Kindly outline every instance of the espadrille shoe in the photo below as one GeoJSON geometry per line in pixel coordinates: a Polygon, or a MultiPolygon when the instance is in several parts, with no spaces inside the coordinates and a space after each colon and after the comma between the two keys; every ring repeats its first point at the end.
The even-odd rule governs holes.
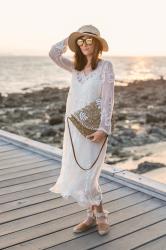
{"type": "Polygon", "coordinates": [[[73,228],[73,232],[76,233],[80,233],[85,231],[96,225],[96,219],[94,215],[94,211],[90,209],[87,209],[87,218],[82,222],[77,225],[73,228]]]}
{"type": "Polygon", "coordinates": [[[97,229],[99,234],[102,235],[107,234],[110,230],[110,225],[108,217],[109,212],[108,211],[104,209],[103,212],[99,212],[95,211],[94,212],[96,219],[97,229]]]}

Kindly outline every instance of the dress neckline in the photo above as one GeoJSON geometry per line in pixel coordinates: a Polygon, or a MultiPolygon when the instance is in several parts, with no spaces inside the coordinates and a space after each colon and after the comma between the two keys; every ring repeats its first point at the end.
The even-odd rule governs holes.
{"type": "Polygon", "coordinates": [[[91,73],[95,72],[98,68],[100,64],[101,64],[103,60],[102,59],[100,60],[99,61],[97,65],[96,69],[92,70],[89,72],[87,73],[89,74],[85,74],[84,70],[81,71],[83,74],[85,78],[89,76],[90,74],[91,76],[91,73]]]}
{"type": "Polygon", "coordinates": [[[92,70],[87,74],[84,73],[82,69],[81,71],[76,70],[76,76],[78,81],[83,84],[84,83],[90,79],[96,74],[97,74],[97,72],[104,62],[104,60],[102,59],[100,59],[97,65],[96,69],[92,70]]]}

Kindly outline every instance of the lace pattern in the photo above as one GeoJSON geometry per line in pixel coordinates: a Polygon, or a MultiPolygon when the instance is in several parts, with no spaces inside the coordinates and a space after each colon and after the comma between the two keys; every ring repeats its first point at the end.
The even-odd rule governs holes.
{"type": "Polygon", "coordinates": [[[96,69],[91,71],[87,75],[82,71],[78,71],[74,69],[74,63],[70,60],[62,55],[62,54],[66,52],[68,45],[68,37],[53,45],[50,50],[49,53],[50,58],[59,66],[64,69],[68,71],[76,74],[76,78],[79,82],[83,84],[86,81],[93,78],[95,76],[100,73],[100,75],[102,82],[101,104],[101,121],[98,130],[101,130],[108,134],[108,135],[111,134],[111,121],[114,103],[114,83],[115,79],[113,67],[112,62],[108,60],[107,59],[102,70],[99,70],[102,64],[102,59],[99,63],[96,69]]]}
{"type": "Polygon", "coordinates": [[[98,130],[101,130],[108,134],[108,135],[111,134],[111,120],[113,111],[114,103],[114,85],[115,77],[112,63],[110,62],[112,61],[107,61],[107,62],[101,75],[103,83],[102,84],[101,103],[101,121],[98,130]]]}
{"type": "Polygon", "coordinates": [[[68,37],[64,39],[59,42],[55,43],[57,44],[52,45],[51,50],[50,48],[49,54],[50,58],[59,66],[64,69],[70,72],[72,72],[72,71],[74,67],[74,65],[72,61],[62,55],[62,54],[66,52],[68,47],[68,37]]]}
{"type": "Polygon", "coordinates": [[[96,69],[95,69],[91,71],[87,74],[85,74],[83,70],[81,71],[77,71],[76,69],[76,77],[79,82],[83,84],[84,82],[90,79],[98,74],[99,74],[99,70],[100,70],[102,64],[102,60],[100,61],[99,61],[97,66],[96,69]]]}

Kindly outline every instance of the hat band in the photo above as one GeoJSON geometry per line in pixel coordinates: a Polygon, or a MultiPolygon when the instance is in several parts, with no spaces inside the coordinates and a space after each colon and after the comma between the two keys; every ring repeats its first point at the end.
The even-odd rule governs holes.
{"type": "Polygon", "coordinates": [[[94,33],[90,32],[81,32],[83,33],[87,33],[92,34],[98,36],[94,33]]]}

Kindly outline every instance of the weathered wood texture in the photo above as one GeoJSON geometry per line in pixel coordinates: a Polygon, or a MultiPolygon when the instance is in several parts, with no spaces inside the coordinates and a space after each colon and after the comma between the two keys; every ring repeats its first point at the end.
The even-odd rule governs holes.
{"type": "Polygon", "coordinates": [[[61,195],[50,192],[49,189],[55,182],[60,172],[61,160],[61,153],[59,149],[55,149],[55,157],[54,154],[54,148],[40,143],[40,147],[38,148],[37,142],[31,142],[28,138],[28,146],[23,142],[24,138],[20,137],[20,141],[15,140],[10,139],[9,133],[5,139],[4,133],[0,135],[0,221],[1,225],[0,230],[0,249],[23,250],[35,250],[39,249],[60,250],[85,250],[90,249],[111,250],[124,250],[133,249],[146,250],[150,249],[155,250],[164,250],[166,245],[166,207],[164,187],[159,185],[159,190],[157,190],[157,186],[151,185],[146,184],[146,178],[142,180],[142,185],[135,180],[140,177],[136,175],[131,178],[130,173],[112,167],[105,164],[100,180],[100,184],[103,192],[103,202],[104,206],[109,212],[109,217],[111,224],[111,228],[110,233],[104,236],[100,236],[97,232],[96,226],[86,232],[79,234],[73,234],[73,227],[85,218],[86,213],[85,209],[79,206],[74,199],[64,199],[61,195]],[[128,174],[129,178],[123,176],[123,173],[128,174]],[[43,151],[46,146],[46,152],[43,151]]]}

